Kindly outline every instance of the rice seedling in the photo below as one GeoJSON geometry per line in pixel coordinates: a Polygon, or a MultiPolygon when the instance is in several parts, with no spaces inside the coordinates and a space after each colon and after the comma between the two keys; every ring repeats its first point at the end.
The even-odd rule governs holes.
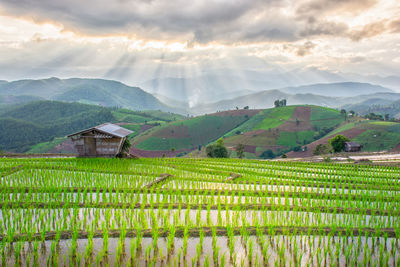
{"type": "Polygon", "coordinates": [[[114,159],[17,159],[1,158],[0,171],[3,181],[0,187],[0,225],[2,266],[17,262],[21,265],[46,263],[56,265],[62,262],[76,264],[80,263],[104,266],[112,264],[147,265],[175,265],[212,265],[217,266],[246,264],[255,266],[272,264],[294,266],[302,266],[307,262],[311,265],[338,265],[344,262],[348,265],[355,265],[360,261],[365,265],[395,266],[399,263],[400,213],[400,169],[395,166],[383,166],[304,162],[291,162],[221,159],[158,158],[128,160],[114,159]],[[61,254],[60,245],[63,241],[68,243],[68,258],[61,254]],[[131,237],[129,249],[130,258],[126,258],[125,241],[131,237]],[[16,172],[9,171],[16,166],[23,166],[16,172]],[[205,240],[208,235],[212,238],[210,244],[205,240]],[[159,177],[168,177],[161,181],[159,177]]]}

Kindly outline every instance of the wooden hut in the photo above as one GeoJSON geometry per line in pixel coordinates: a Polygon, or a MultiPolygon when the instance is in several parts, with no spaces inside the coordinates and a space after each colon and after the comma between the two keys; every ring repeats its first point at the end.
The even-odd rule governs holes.
{"type": "Polygon", "coordinates": [[[363,146],[355,142],[346,142],[345,145],[345,151],[348,152],[357,152],[361,151],[362,147],[363,146]]]}
{"type": "Polygon", "coordinates": [[[80,157],[114,157],[121,152],[122,146],[128,135],[134,132],[127,129],[121,127],[117,125],[109,123],[105,123],[97,126],[68,135],[71,139],[80,157]]]}

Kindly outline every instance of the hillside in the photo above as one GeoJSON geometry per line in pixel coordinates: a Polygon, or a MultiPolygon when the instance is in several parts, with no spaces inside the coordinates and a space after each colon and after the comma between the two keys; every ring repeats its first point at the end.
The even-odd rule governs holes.
{"type": "Polygon", "coordinates": [[[264,152],[269,150],[278,155],[290,150],[299,148],[316,140],[330,131],[344,121],[344,117],[336,110],[315,106],[289,106],[264,110],[236,129],[225,135],[225,144],[233,150],[237,144],[244,144],[246,153],[248,157],[261,157],[264,152]]]}
{"type": "Polygon", "coordinates": [[[200,116],[183,121],[173,122],[153,129],[135,138],[133,144],[132,153],[141,156],[150,156],[175,155],[197,149],[212,142],[239,126],[259,112],[259,110],[235,110],[231,111],[221,112],[200,116]]]}
{"type": "Polygon", "coordinates": [[[193,150],[197,150],[223,136],[225,143],[232,152],[237,144],[245,144],[246,157],[259,157],[266,149],[278,154],[311,142],[324,135],[342,122],[345,118],[336,110],[314,106],[288,106],[278,108],[259,110],[234,110],[201,116],[181,122],[176,122],[153,129],[134,139],[132,152],[142,156],[181,155],[193,150]]]}
{"type": "Polygon", "coordinates": [[[76,131],[94,126],[106,122],[110,122],[123,124],[127,128],[134,130],[136,134],[140,133],[162,123],[183,119],[183,116],[171,113],[166,113],[159,111],[133,111],[125,109],[111,108],[106,108],[98,106],[76,103],[68,103],[56,101],[38,101],[18,105],[10,106],[0,111],[0,129],[1,133],[0,140],[0,149],[6,151],[24,152],[26,151],[38,153],[41,152],[47,152],[60,144],[63,150],[65,146],[71,147],[66,140],[61,138],[66,135],[76,131]]]}
{"type": "Polygon", "coordinates": [[[363,146],[363,151],[369,152],[386,150],[387,151],[395,150],[398,151],[400,142],[400,123],[381,121],[373,121],[361,119],[357,119],[343,125],[329,133],[327,135],[320,139],[307,145],[308,149],[307,151],[293,152],[287,153],[288,157],[305,157],[312,156],[313,149],[319,144],[328,144],[329,139],[339,134],[346,136],[352,141],[357,142],[363,146]]]}
{"type": "Polygon", "coordinates": [[[0,142],[0,149],[8,151],[24,152],[32,145],[45,141],[49,141],[53,138],[59,136],[63,136],[69,133],[95,125],[110,121],[115,119],[110,110],[100,107],[87,105],[76,103],[66,103],[51,101],[39,101],[37,102],[31,102],[25,105],[7,109],[0,114],[0,129],[1,133],[0,142]]]}
{"type": "Polygon", "coordinates": [[[113,107],[115,106],[128,108],[134,110],[157,110],[172,111],[176,109],[167,106],[161,102],[151,94],[147,93],[138,87],[132,87],[116,81],[100,79],[80,79],[76,78],[68,79],[49,78],[40,80],[21,80],[12,82],[0,83],[0,96],[13,96],[38,97],[49,100],[54,100],[70,102],[76,102],[101,105],[108,107],[113,107]]]}

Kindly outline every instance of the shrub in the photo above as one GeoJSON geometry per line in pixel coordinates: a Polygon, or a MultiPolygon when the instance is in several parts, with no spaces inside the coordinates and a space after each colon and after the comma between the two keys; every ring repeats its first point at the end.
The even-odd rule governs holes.
{"type": "Polygon", "coordinates": [[[209,145],[206,147],[206,151],[207,157],[216,158],[228,158],[228,152],[225,146],[224,145],[223,140],[222,138],[218,140],[216,144],[209,145]]]}
{"type": "Polygon", "coordinates": [[[329,138],[329,142],[332,147],[332,148],[335,153],[343,151],[345,148],[345,143],[349,141],[350,141],[350,139],[342,135],[338,135],[334,137],[330,139],[329,138]]]}
{"type": "Polygon", "coordinates": [[[269,149],[265,151],[260,155],[260,158],[267,159],[272,159],[276,157],[276,156],[272,150],[270,149],[269,149]]]}
{"type": "Polygon", "coordinates": [[[323,144],[318,144],[314,149],[313,151],[313,155],[317,155],[326,154],[329,152],[329,149],[327,145],[323,144]]]}
{"type": "Polygon", "coordinates": [[[237,155],[238,158],[243,158],[244,156],[244,150],[245,146],[242,144],[237,144],[236,148],[235,148],[237,155]]]}

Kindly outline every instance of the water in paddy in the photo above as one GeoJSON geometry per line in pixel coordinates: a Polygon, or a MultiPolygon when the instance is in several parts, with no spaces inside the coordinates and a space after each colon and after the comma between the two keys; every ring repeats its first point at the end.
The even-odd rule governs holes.
{"type": "Polygon", "coordinates": [[[85,266],[89,265],[96,266],[127,266],[128,264],[136,266],[186,266],[224,266],[291,266],[295,265],[302,266],[352,266],[356,265],[383,266],[399,266],[399,243],[395,239],[355,237],[343,237],[339,238],[298,236],[250,236],[246,237],[236,236],[230,241],[228,237],[221,236],[214,239],[209,236],[205,236],[200,246],[200,238],[188,238],[186,252],[184,252],[184,238],[174,238],[173,242],[174,246],[168,250],[168,243],[167,238],[158,238],[156,246],[151,238],[142,238],[140,247],[136,248],[136,238],[127,238],[122,242],[117,238],[109,238],[107,250],[105,248],[103,238],[93,238],[93,252],[89,255],[86,249],[88,245],[88,239],[79,239],[75,242],[77,246],[76,254],[72,255],[72,240],[61,240],[57,246],[52,240],[36,244],[20,244],[2,246],[2,265],[12,266],[18,263],[22,266],[30,266],[56,264],[60,266],[85,266]],[[233,242],[233,250],[230,250],[229,242],[233,242]],[[16,251],[20,251],[17,257],[16,251]]]}

